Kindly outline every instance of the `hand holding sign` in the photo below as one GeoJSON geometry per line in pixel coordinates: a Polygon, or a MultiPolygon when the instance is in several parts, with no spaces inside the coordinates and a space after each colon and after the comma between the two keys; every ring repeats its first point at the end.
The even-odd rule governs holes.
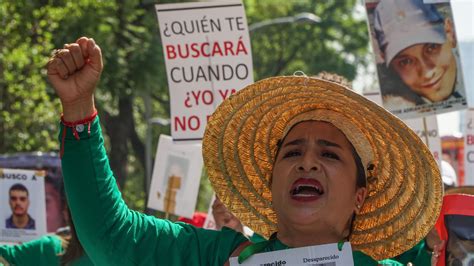
{"type": "Polygon", "coordinates": [[[65,44],[64,49],[56,50],[47,65],[48,78],[62,102],[64,117],[65,121],[77,121],[93,113],[94,111],[94,105],[93,94],[103,68],[101,51],[92,38],[81,37],[75,43],[69,44],[65,44]]]}

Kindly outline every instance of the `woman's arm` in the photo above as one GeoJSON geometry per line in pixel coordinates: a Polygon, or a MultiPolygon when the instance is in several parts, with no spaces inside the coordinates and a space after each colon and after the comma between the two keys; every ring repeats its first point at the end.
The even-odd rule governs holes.
{"type": "MultiPolygon", "coordinates": [[[[88,122],[83,128],[66,126],[62,123],[60,133],[62,156],[62,167],[68,201],[77,234],[86,252],[94,263],[100,265],[134,265],[138,264],[155,265],[222,265],[235,248],[246,239],[242,235],[232,231],[215,232],[197,229],[191,226],[159,219],[130,210],[122,199],[108,161],[98,117],[90,122],[90,133],[88,122]]],[[[74,44],[67,45],[48,63],[48,76],[61,100],[63,108],[63,119],[66,123],[83,120],[95,112],[93,94],[102,70],[101,50],[92,39],[82,37],[74,44]]]]}
{"type": "Polygon", "coordinates": [[[40,266],[59,265],[59,256],[62,252],[61,240],[56,235],[48,235],[35,240],[16,245],[8,245],[0,246],[0,263],[3,259],[11,265],[36,265],[40,266]]]}

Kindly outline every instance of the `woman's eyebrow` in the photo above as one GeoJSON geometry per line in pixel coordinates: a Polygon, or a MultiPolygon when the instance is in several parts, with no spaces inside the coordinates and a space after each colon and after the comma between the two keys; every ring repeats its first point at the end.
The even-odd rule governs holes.
{"type": "MultiPolygon", "coordinates": [[[[338,144],[327,140],[321,139],[320,139],[315,142],[320,146],[343,148],[338,144]]],[[[288,142],[284,145],[284,147],[291,146],[299,145],[307,143],[306,142],[306,140],[301,138],[300,139],[296,139],[288,142]]]]}
{"type": "Polygon", "coordinates": [[[323,146],[328,146],[332,147],[343,148],[338,144],[333,142],[327,141],[329,140],[319,139],[321,140],[317,140],[318,145],[323,146]]]}
{"type": "Polygon", "coordinates": [[[306,140],[302,138],[298,138],[300,139],[296,139],[288,142],[283,146],[285,147],[289,146],[300,145],[306,143],[306,140]]]}

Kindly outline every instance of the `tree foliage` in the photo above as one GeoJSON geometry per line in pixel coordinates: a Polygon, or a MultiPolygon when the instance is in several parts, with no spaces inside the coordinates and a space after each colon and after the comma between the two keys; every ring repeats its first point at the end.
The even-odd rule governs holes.
{"type": "MultiPolygon", "coordinates": [[[[0,98],[0,153],[58,150],[57,128],[60,105],[46,79],[44,67],[53,48],[59,48],[65,43],[74,41],[81,36],[92,36],[103,50],[105,68],[95,97],[105,132],[111,166],[127,199],[133,208],[143,209],[146,199],[144,176],[145,149],[144,142],[147,127],[145,101],[151,100],[151,117],[169,117],[169,100],[164,62],[154,7],[149,1],[125,0],[98,1],[90,0],[68,1],[64,0],[20,1],[0,1],[0,98]]],[[[357,64],[364,64],[368,35],[365,21],[354,17],[356,1],[324,1],[244,0],[249,24],[277,17],[292,16],[302,12],[311,12],[322,18],[320,23],[279,24],[258,29],[251,33],[255,79],[276,75],[291,75],[298,69],[311,76],[323,70],[339,73],[351,80],[355,78],[357,64]]],[[[168,127],[152,126],[154,153],[159,133],[169,133],[168,127]]],[[[204,208],[207,203],[200,203],[200,208],[204,208]]],[[[200,198],[210,198],[206,195],[200,198]]]]}

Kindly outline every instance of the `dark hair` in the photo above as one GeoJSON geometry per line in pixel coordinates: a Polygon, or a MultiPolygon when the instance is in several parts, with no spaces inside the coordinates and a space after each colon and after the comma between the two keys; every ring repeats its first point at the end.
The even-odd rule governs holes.
{"type": "Polygon", "coordinates": [[[26,192],[28,196],[29,194],[28,190],[23,184],[17,183],[13,185],[12,185],[9,190],[9,193],[11,193],[11,191],[17,190],[26,192]]]}
{"type": "Polygon", "coordinates": [[[367,185],[365,170],[361,159],[360,157],[351,143],[352,149],[352,153],[355,160],[356,166],[356,188],[360,188],[368,186],[367,185]]]}
{"type": "Polygon", "coordinates": [[[51,176],[49,174],[45,176],[45,185],[48,184],[50,184],[55,191],[58,192],[60,203],[60,208],[62,212],[65,209],[66,205],[66,199],[63,182],[61,178],[51,176]]]}

